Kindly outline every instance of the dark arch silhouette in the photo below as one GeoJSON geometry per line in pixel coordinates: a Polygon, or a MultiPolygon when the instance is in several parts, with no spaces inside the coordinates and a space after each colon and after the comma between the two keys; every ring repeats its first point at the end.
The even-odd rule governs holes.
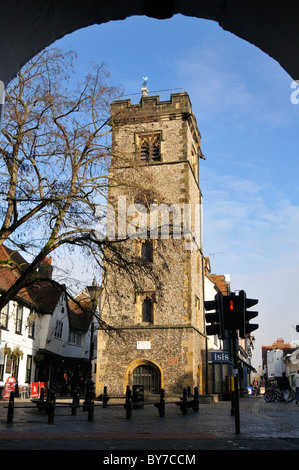
{"type": "Polygon", "coordinates": [[[293,79],[299,79],[299,2],[295,0],[166,0],[162,2],[155,0],[114,0],[107,2],[100,0],[49,0],[45,1],[35,0],[23,0],[19,2],[5,0],[1,2],[0,19],[0,80],[6,85],[21,67],[36,54],[57,40],[74,31],[95,24],[99,24],[114,20],[119,20],[136,15],[144,15],[158,19],[166,19],[178,14],[216,21],[224,29],[253,44],[273,58],[282,66],[293,79]]]}

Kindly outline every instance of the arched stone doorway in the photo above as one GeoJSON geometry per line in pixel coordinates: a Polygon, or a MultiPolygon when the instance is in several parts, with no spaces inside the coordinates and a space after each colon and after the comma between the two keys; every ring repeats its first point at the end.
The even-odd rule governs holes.
{"type": "Polygon", "coordinates": [[[149,364],[145,364],[137,367],[133,370],[132,379],[132,385],[140,385],[144,387],[144,394],[155,394],[159,393],[160,389],[160,373],[158,369],[149,364]]]}
{"type": "Polygon", "coordinates": [[[161,388],[163,388],[163,376],[161,368],[155,363],[151,361],[144,359],[137,359],[131,363],[127,368],[124,379],[124,391],[127,385],[132,387],[135,385],[139,385],[144,387],[144,394],[154,394],[159,393],[161,388]]]}

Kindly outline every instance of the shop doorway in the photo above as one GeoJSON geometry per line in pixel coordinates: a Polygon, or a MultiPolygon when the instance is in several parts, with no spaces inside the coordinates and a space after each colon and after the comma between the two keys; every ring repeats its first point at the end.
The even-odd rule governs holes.
{"type": "Polygon", "coordinates": [[[161,384],[160,371],[155,367],[151,365],[140,365],[133,370],[132,381],[132,385],[139,385],[144,387],[144,394],[156,394],[160,393],[161,384]]]}

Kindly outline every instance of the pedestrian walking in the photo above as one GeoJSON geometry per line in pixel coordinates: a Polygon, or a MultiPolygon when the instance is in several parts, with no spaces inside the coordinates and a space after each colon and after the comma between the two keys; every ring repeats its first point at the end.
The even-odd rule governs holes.
{"type": "Polygon", "coordinates": [[[296,394],[295,398],[296,400],[296,404],[298,404],[299,400],[299,369],[295,375],[294,381],[296,388],[296,394]]]}
{"type": "Polygon", "coordinates": [[[68,377],[66,373],[64,373],[62,384],[62,396],[67,396],[68,384],[68,377]]]}
{"type": "Polygon", "coordinates": [[[288,402],[290,386],[289,380],[286,376],[285,372],[283,372],[282,377],[280,383],[280,388],[283,394],[283,398],[286,403],[288,402]]]}

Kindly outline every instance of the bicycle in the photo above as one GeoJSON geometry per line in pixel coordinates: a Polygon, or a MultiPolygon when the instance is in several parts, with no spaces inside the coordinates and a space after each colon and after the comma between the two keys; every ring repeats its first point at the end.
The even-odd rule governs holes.
{"type": "MultiPolygon", "coordinates": [[[[276,400],[279,401],[284,401],[284,396],[283,391],[278,388],[277,386],[273,385],[269,388],[268,388],[264,395],[264,398],[267,403],[272,402],[276,400]]],[[[295,392],[291,389],[289,389],[288,402],[288,403],[292,402],[295,398],[295,392]]]]}

